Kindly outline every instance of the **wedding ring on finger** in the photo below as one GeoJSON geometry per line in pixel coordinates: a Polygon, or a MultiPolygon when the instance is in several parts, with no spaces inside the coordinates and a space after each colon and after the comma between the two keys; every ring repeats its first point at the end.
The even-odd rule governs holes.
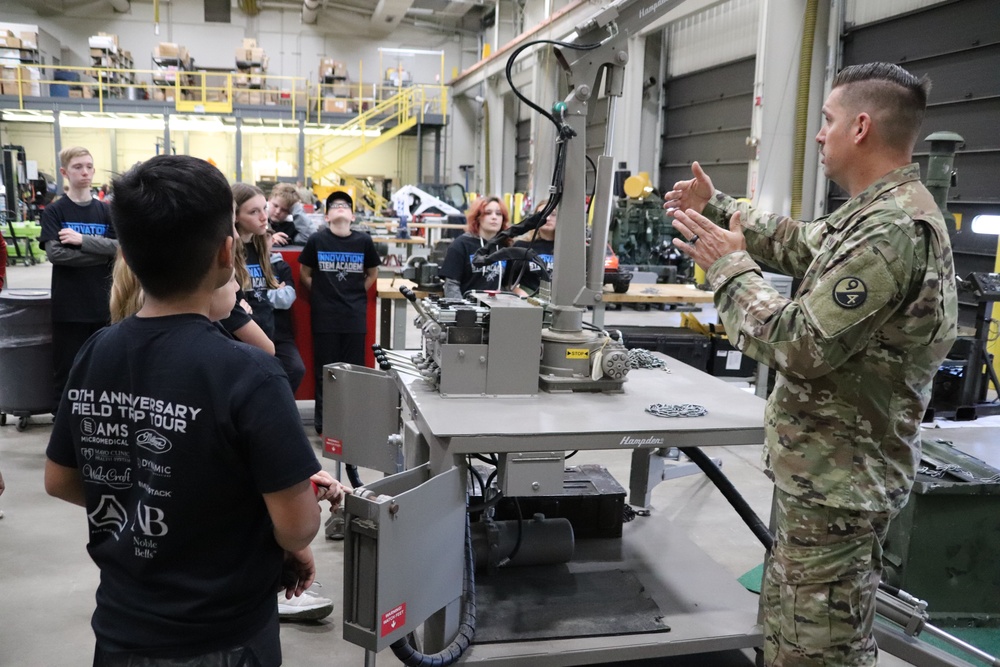
{"type": "Polygon", "coordinates": [[[688,241],[689,245],[694,245],[699,239],[699,235],[695,234],[688,241]]]}

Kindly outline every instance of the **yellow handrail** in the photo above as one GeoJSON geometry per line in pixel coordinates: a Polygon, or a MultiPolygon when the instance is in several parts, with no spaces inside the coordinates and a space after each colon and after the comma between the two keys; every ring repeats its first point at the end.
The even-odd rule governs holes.
{"type": "Polygon", "coordinates": [[[313,173],[324,173],[335,169],[337,163],[343,161],[346,156],[354,154],[363,149],[374,139],[369,137],[370,131],[377,130],[376,137],[389,127],[409,126],[411,122],[423,122],[425,97],[422,88],[414,86],[402,89],[399,93],[383,101],[342,125],[330,128],[332,137],[341,137],[355,135],[359,141],[349,143],[341,142],[335,146],[329,141],[330,137],[322,137],[313,142],[307,151],[307,161],[313,173]]]}
{"type": "MultiPolygon", "coordinates": [[[[98,111],[104,112],[107,100],[137,97],[154,101],[167,101],[172,97],[178,111],[227,114],[232,112],[232,104],[257,104],[281,107],[292,120],[305,105],[307,122],[323,123],[322,99],[327,85],[313,83],[302,77],[289,77],[266,74],[246,74],[238,72],[216,72],[152,69],[129,69],[72,66],[46,67],[21,64],[8,67],[15,70],[15,78],[3,81],[16,87],[17,110],[25,110],[24,98],[42,97],[34,93],[34,84],[38,84],[38,94],[46,85],[67,85],[79,97],[98,100],[98,111]],[[44,76],[44,72],[54,70],[81,73],[80,81],[58,80],[44,76]],[[278,88],[263,87],[263,81],[278,84],[278,88]],[[260,84],[250,84],[251,78],[260,78],[260,84]]],[[[358,83],[350,85],[352,95],[345,99],[365,113],[378,109],[381,114],[394,104],[392,98],[379,102],[364,112],[364,107],[373,101],[378,85],[358,83]],[[372,98],[366,98],[363,92],[368,89],[373,91],[372,98]]],[[[447,110],[447,90],[445,85],[418,84],[403,90],[420,92],[425,103],[446,122],[447,110]]],[[[0,100],[0,108],[10,108],[0,100]]]]}

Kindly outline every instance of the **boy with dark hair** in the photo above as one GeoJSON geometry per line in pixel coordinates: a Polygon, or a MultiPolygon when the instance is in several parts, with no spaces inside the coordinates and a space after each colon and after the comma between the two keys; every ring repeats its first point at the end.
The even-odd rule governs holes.
{"type": "Polygon", "coordinates": [[[310,295],[312,333],[314,352],[315,394],[315,430],[322,435],[322,370],[325,365],[338,362],[364,365],[367,303],[367,291],[377,280],[377,267],[382,263],[370,235],[351,229],[354,218],[352,197],[344,191],[334,191],[326,200],[328,227],[312,234],[299,257],[301,284],[310,295]]]}
{"type": "Polygon", "coordinates": [[[40,242],[53,266],[51,292],[53,335],[52,343],[54,383],[53,412],[58,405],[74,358],[85,341],[95,332],[110,323],[109,303],[112,265],[118,248],[107,204],[92,198],[91,186],[95,171],[93,157],[86,148],[77,146],[64,149],[60,154],[61,173],[68,183],[67,194],[46,206],[42,214],[40,242]]]}
{"type": "Polygon", "coordinates": [[[313,581],[315,569],[309,545],[319,527],[318,495],[339,500],[339,483],[319,493],[309,480],[320,468],[304,432],[282,368],[271,355],[223,336],[208,319],[214,292],[233,278],[234,210],[230,186],[218,169],[196,158],[166,155],[141,163],[115,181],[114,215],[124,257],[142,285],[145,300],[138,314],[99,332],[84,345],[71,372],[47,450],[45,485],[49,494],[87,508],[90,537],[87,549],[102,573],[92,625],[96,636],[95,665],[106,667],[182,659],[191,664],[280,665],[281,658],[275,590],[301,594],[313,581]]]}

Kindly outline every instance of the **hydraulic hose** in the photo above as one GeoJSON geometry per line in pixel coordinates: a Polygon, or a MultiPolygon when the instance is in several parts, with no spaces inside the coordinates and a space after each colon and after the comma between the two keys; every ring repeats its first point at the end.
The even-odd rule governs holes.
{"type": "Polygon", "coordinates": [[[352,464],[345,464],[346,473],[352,487],[356,488],[364,486],[359,475],[357,466],[352,464]]]}
{"type": "Polygon", "coordinates": [[[762,544],[770,552],[774,542],[774,538],[767,527],[716,464],[700,449],[696,447],[686,447],[679,450],[701,469],[704,474],[712,481],[762,544]]]}
{"type": "Polygon", "coordinates": [[[469,519],[466,512],[465,538],[466,537],[465,583],[463,593],[463,606],[459,628],[454,640],[440,652],[433,654],[422,654],[404,637],[389,645],[395,656],[408,667],[447,667],[457,662],[468,648],[475,634],[476,616],[476,604],[474,562],[474,556],[469,519]]]}

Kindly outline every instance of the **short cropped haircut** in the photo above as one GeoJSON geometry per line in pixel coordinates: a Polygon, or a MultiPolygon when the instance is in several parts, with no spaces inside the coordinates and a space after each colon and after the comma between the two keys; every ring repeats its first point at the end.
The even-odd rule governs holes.
{"type": "Polygon", "coordinates": [[[293,185],[286,183],[278,183],[271,189],[270,198],[278,198],[287,209],[291,210],[293,206],[301,201],[298,193],[296,189],[293,185]]]}
{"type": "Polygon", "coordinates": [[[833,82],[833,88],[843,87],[841,101],[851,113],[866,112],[872,116],[884,142],[891,147],[911,151],[916,144],[925,113],[931,82],[926,75],[919,78],[893,63],[875,62],[846,67],[837,74],[833,82]]]}
{"type": "Polygon", "coordinates": [[[469,209],[466,215],[467,219],[466,231],[471,234],[478,236],[480,229],[481,220],[488,204],[495,202],[499,204],[502,217],[502,221],[501,230],[508,228],[510,225],[510,218],[508,210],[503,201],[498,196],[490,196],[488,197],[481,197],[475,200],[469,209]]]}
{"type": "Polygon", "coordinates": [[[233,196],[227,178],[215,167],[201,159],[180,155],[161,155],[138,164],[113,181],[112,217],[123,254],[147,295],[161,299],[192,293],[203,281],[225,239],[233,236],[233,196]]]}
{"type": "Polygon", "coordinates": [[[80,146],[74,146],[63,149],[59,154],[60,162],[62,168],[68,168],[70,162],[74,159],[81,156],[88,156],[93,157],[88,149],[80,146]]]}

